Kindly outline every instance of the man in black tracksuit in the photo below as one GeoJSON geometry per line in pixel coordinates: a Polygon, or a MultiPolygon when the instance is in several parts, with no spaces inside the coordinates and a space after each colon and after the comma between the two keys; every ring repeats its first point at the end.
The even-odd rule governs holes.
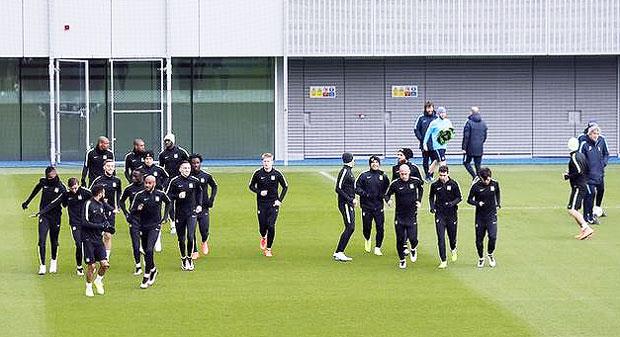
{"type": "Polygon", "coordinates": [[[402,148],[397,151],[397,155],[398,161],[392,168],[392,181],[398,179],[399,179],[399,169],[402,164],[407,164],[410,169],[410,176],[415,177],[423,181],[419,168],[409,160],[413,157],[413,151],[409,148],[402,148]]]}
{"type": "MultiPolygon", "coordinates": [[[[164,143],[165,147],[159,155],[159,165],[163,167],[171,179],[178,176],[181,163],[189,160],[189,153],[183,148],[176,145],[175,138],[175,134],[169,133],[164,138],[164,143]]],[[[170,209],[170,216],[173,220],[171,223],[170,233],[175,235],[176,231],[175,216],[174,217],[175,207],[175,203],[173,203],[170,209]]]]}
{"type": "MultiPolygon", "coordinates": [[[[190,157],[190,163],[192,167],[191,175],[197,178],[200,182],[203,193],[202,213],[197,214],[197,219],[201,236],[201,250],[204,255],[207,255],[209,251],[208,243],[210,222],[209,216],[210,208],[213,207],[215,198],[217,194],[217,184],[211,174],[201,169],[201,164],[203,159],[200,154],[192,154],[190,157]],[[211,191],[209,194],[209,187],[211,191]]],[[[196,246],[193,254],[197,254],[196,246]]]]}
{"type": "Polygon", "coordinates": [[[90,190],[81,186],[77,178],[73,177],[68,180],[68,185],[69,189],[62,194],[35,215],[40,215],[45,214],[53,210],[60,205],[66,207],[68,211],[69,221],[75,245],[75,258],[77,268],[76,272],[78,276],[83,276],[84,273],[82,265],[83,261],[83,255],[82,242],[80,228],[83,217],[84,203],[92,197],[90,190]]]}
{"type": "Polygon", "coordinates": [[[190,255],[194,251],[195,237],[196,214],[202,213],[203,195],[201,185],[198,179],[190,175],[191,169],[189,162],[185,161],[179,166],[180,175],[171,179],[166,193],[175,205],[175,211],[174,213],[176,225],[178,229],[177,234],[181,258],[181,269],[187,271],[194,271],[194,265],[190,255]]]}
{"type": "Polygon", "coordinates": [[[481,167],[482,157],[484,152],[483,147],[487,137],[487,128],[486,123],[482,120],[478,107],[475,106],[470,108],[470,114],[466,122],[464,127],[462,143],[463,159],[463,164],[466,169],[473,179],[477,176],[477,172],[481,167]],[[470,164],[473,159],[476,170],[475,172],[470,164]]]}
{"type": "Polygon", "coordinates": [[[132,181],[131,172],[141,169],[144,165],[145,151],[145,144],[143,140],[138,138],[133,141],[134,147],[132,151],[128,152],[125,156],[125,168],[124,173],[125,177],[130,184],[132,181]]]}
{"type": "Polygon", "coordinates": [[[101,136],[98,140],[98,144],[92,149],[87,152],[82,171],[81,180],[82,186],[92,186],[92,182],[98,177],[104,174],[103,164],[107,160],[114,160],[113,152],[109,150],[110,142],[107,137],[101,136]],[[87,174],[89,179],[87,185],[86,180],[87,174]]]}
{"type": "Polygon", "coordinates": [[[105,195],[102,201],[106,203],[113,209],[113,212],[108,215],[108,220],[110,224],[103,235],[106,248],[106,260],[110,259],[112,244],[112,236],[115,232],[115,214],[119,212],[120,197],[122,192],[121,180],[115,176],[115,161],[109,159],[104,162],[104,174],[95,179],[92,184],[90,189],[92,190],[95,185],[100,185],[104,187],[105,191],[105,195]]]}
{"type": "Polygon", "coordinates": [[[275,226],[280,207],[287,192],[288,188],[288,184],[283,174],[279,171],[273,168],[273,155],[270,153],[265,153],[261,156],[263,167],[254,172],[249,183],[249,189],[257,195],[257,212],[259,225],[260,241],[260,248],[266,257],[272,257],[272,247],[275,237],[275,226]],[[281,186],[281,191],[278,195],[278,187],[281,186]]]}
{"type": "Polygon", "coordinates": [[[355,229],[355,206],[357,205],[357,201],[355,198],[355,178],[352,172],[352,168],[355,164],[353,155],[346,151],[342,156],[343,165],[337,177],[335,190],[338,197],[338,208],[342,216],[344,224],[344,229],[340,237],[335,253],[333,254],[333,258],[337,261],[350,261],[353,259],[345,255],[344,251],[355,229]]]}
{"type": "Polygon", "coordinates": [[[570,151],[570,159],[568,165],[568,169],[564,175],[564,179],[570,181],[571,191],[567,208],[569,213],[580,228],[580,233],[574,237],[580,240],[586,239],[593,234],[593,230],[589,225],[587,221],[579,211],[584,201],[588,188],[587,184],[589,173],[589,168],[588,161],[584,154],[579,151],[580,141],[574,137],[569,140],[568,145],[570,151]]]}
{"type": "Polygon", "coordinates": [[[161,166],[154,164],[154,155],[153,151],[145,151],[144,165],[141,169],[144,177],[151,175],[156,178],[156,189],[163,191],[167,190],[169,180],[169,176],[167,172],[161,166]]]}
{"type": "Polygon", "coordinates": [[[94,282],[98,294],[104,295],[103,277],[109,268],[109,263],[106,256],[107,254],[103,239],[102,232],[109,232],[112,226],[108,220],[109,215],[113,211],[112,207],[103,201],[105,194],[105,188],[101,185],[94,185],[91,190],[93,195],[84,205],[83,218],[80,224],[80,228],[83,246],[84,256],[84,260],[87,265],[86,282],[86,296],[90,297],[94,296],[92,287],[94,282]],[[96,264],[99,261],[99,269],[95,278],[96,264]]]}
{"type": "MultiPolygon", "coordinates": [[[[51,251],[50,273],[56,273],[57,269],[57,262],[58,240],[60,229],[62,209],[59,204],[39,216],[38,235],[38,240],[40,263],[38,275],[44,275],[46,272],[46,243],[48,231],[50,235],[51,251]]],[[[67,190],[60,180],[54,167],[48,166],[45,170],[45,177],[41,178],[25,202],[21,205],[23,209],[27,209],[29,204],[38,193],[42,191],[38,210],[42,210],[60,196],[67,190]]]]}
{"type": "Polygon", "coordinates": [[[408,238],[411,245],[410,258],[413,263],[417,260],[417,247],[418,243],[417,232],[417,211],[421,205],[423,190],[423,184],[421,180],[415,177],[410,177],[410,170],[408,165],[404,164],[399,168],[400,178],[391,183],[385,196],[385,201],[390,205],[392,204],[390,200],[391,196],[395,194],[396,204],[395,216],[396,248],[400,261],[398,266],[402,269],[406,269],[406,255],[404,249],[405,244],[408,238]]]}
{"type": "Polygon", "coordinates": [[[131,205],[130,215],[138,220],[139,229],[141,241],[145,254],[145,272],[139,288],[145,289],[154,284],[158,272],[155,266],[154,259],[154,247],[161,229],[161,224],[167,220],[167,216],[171,201],[164,192],[155,189],[156,181],[155,177],[151,176],[147,176],[144,181],[144,189],[136,194],[131,205]],[[165,203],[164,220],[162,220],[162,211],[160,206],[165,203]]]}
{"type": "Polygon", "coordinates": [[[419,147],[422,152],[423,167],[425,174],[425,178],[429,178],[429,165],[431,157],[431,151],[425,151],[423,141],[428,127],[433,120],[437,118],[437,116],[435,112],[433,103],[431,101],[427,101],[425,104],[423,113],[417,118],[415,127],[414,131],[415,135],[419,142],[419,147]]]}
{"type": "Polygon", "coordinates": [[[388,177],[384,172],[380,170],[380,158],[377,156],[370,156],[369,161],[370,169],[359,176],[355,185],[356,194],[360,195],[360,203],[362,211],[363,230],[363,234],[365,241],[365,252],[371,252],[371,239],[372,221],[375,220],[376,230],[376,242],[374,252],[375,255],[382,255],[381,249],[384,236],[384,203],[383,198],[389,186],[389,181],[388,177]]]}
{"type": "Polygon", "coordinates": [[[499,183],[491,178],[493,174],[489,168],[484,167],[479,170],[478,178],[471,187],[467,201],[471,205],[476,206],[475,215],[476,245],[479,258],[477,266],[480,268],[484,267],[484,245],[483,243],[485,235],[488,234],[488,243],[487,252],[490,267],[496,267],[496,262],[493,254],[496,246],[497,232],[497,210],[501,208],[500,190],[499,183]]]}
{"type": "Polygon", "coordinates": [[[447,263],[445,241],[445,235],[447,230],[453,263],[457,260],[457,232],[458,218],[457,216],[458,204],[462,199],[461,191],[457,182],[449,177],[449,171],[448,166],[444,165],[439,167],[439,179],[431,184],[429,195],[430,212],[435,214],[436,233],[437,233],[440,262],[439,268],[443,269],[447,267],[447,263]]]}
{"type": "Polygon", "coordinates": [[[129,205],[132,205],[135,195],[144,190],[143,176],[141,170],[134,170],[131,174],[131,184],[126,187],[123,192],[119,202],[120,207],[126,219],[129,226],[129,232],[132,245],[132,249],[135,265],[135,270],[134,275],[142,275],[142,268],[140,258],[140,229],[138,219],[130,212],[126,206],[126,201],[129,200],[129,205]]]}

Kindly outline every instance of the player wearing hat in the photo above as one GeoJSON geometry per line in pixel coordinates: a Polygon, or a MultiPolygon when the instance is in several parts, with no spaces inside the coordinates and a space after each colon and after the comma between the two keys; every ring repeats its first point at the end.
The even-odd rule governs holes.
{"type": "Polygon", "coordinates": [[[380,158],[374,155],[369,158],[369,170],[360,174],[355,185],[355,191],[360,197],[360,203],[362,211],[363,230],[363,234],[365,241],[365,251],[370,252],[372,247],[371,242],[371,233],[373,219],[376,226],[376,239],[375,243],[374,254],[379,256],[383,255],[381,251],[384,235],[384,208],[383,197],[389,186],[389,181],[388,177],[384,172],[380,170],[380,158]]]}
{"type": "Polygon", "coordinates": [[[333,255],[333,258],[337,261],[350,261],[353,259],[345,255],[344,251],[355,228],[355,208],[357,201],[355,198],[355,178],[352,172],[352,168],[355,164],[353,155],[348,152],[342,153],[343,166],[340,171],[337,178],[335,190],[338,196],[338,207],[344,222],[344,229],[340,237],[336,250],[333,255]]]}
{"type": "Polygon", "coordinates": [[[426,180],[430,182],[431,181],[436,168],[446,164],[446,159],[445,155],[448,141],[453,137],[454,128],[447,116],[447,112],[446,108],[442,106],[437,109],[437,113],[439,117],[431,122],[424,137],[423,145],[425,151],[431,151],[431,159],[433,160],[426,174],[426,180]]]}
{"type": "Polygon", "coordinates": [[[422,180],[422,177],[419,168],[413,163],[409,160],[413,157],[413,151],[409,148],[402,148],[397,151],[397,161],[398,161],[396,165],[392,166],[392,181],[398,179],[399,179],[399,170],[401,165],[406,164],[409,166],[411,172],[411,176],[415,177],[422,180]]]}
{"type": "MultiPolygon", "coordinates": [[[[60,231],[61,217],[62,212],[60,204],[50,210],[39,215],[39,220],[38,231],[39,235],[38,240],[40,263],[38,274],[43,276],[46,272],[46,243],[48,231],[50,235],[51,250],[50,273],[56,273],[57,269],[57,262],[58,240],[60,231]]],[[[48,166],[45,170],[45,176],[38,181],[30,195],[22,205],[22,209],[27,209],[29,204],[38,193],[42,191],[39,207],[39,211],[43,210],[47,206],[64,193],[67,190],[58,177],[56,170],[53,166],[48,166]]]]}
{"type": "Polygon", "coordinates": [[[577,223],[580,228],[580,233],[574,237],[581,240],[582,240],[593,234],[593,230],[592,229],[579,211],[581,207],[587,188],[587,178],[589,170],[587,160],[582,152],[578,152],[579,146],[579,141],[574,137],[568,140],[568,147],[570,151],[570,159],[568,165],[568,169],[564,174],[564,179],[569,180],[571,187],[571,191],[567,208],[569,213],[577,223]]]}

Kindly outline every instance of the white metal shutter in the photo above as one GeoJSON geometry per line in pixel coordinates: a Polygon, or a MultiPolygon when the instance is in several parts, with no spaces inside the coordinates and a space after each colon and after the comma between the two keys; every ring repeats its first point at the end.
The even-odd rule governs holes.
{"type": "Polygon", "coordinates": [[[305,91],[304,86],[303,59],[289,59],[288,64],[288,151],[289,159],[303,159],[304,149],[304,95],[305,91]]]}

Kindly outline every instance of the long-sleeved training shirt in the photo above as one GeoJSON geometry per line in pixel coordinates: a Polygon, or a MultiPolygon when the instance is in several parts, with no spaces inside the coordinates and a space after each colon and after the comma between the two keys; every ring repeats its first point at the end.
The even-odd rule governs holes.
{"type": "Polygon", "coordinates": [[[249,189],[257,195],[257,204],[273,204],[276,200],[283,201],[288,189],[288,184],[283,174],[279,171],[273,168],[268,172],[262,167],[254,172],[249,183],[249,189]],[[279,187],[281,187],[280,193],[278,193],[279,187]]]}
{"type": "Polygon", "coordinates": [[[174,202],[175,212],[176,219],[187,217],[193,215],[197,206],[202,205],[203,201],[203,195],[200,182],[197,178],[190,175],[187,178],[180,175],[171,179],[166,193],[170,199],[174,202]],[[180,194],[184,194],[183,198],[180,194]]]}
{"type": "Polygon", "coordinates": [[[429,201],[430,209],[435,211],[439,215],[456,216],[458,208],[458,204],[462,199],[462,195],[458,183],[450,178],[444,183],[439,180],[439,179],[431,184],[429,192],[429,201]]]}
{"type": "Polygon", "coordinates": [[[371,169],[359,175],[355,184],[355,191],[360,197],[360,205],[363,210],[378,210],[383,209],[384,201],[384,196],[390,184],[388,176],[382,170],[373,170],[371,169]]]}
{"type": "Polygon", "coordinates": [[[423,185],[421,180],[411,176],[407,182],[400,179],[395,180],[391,183],[385,196],[385,201],[388,202],[393,194],[395,197],[395,213],[397,218],[408,218],[415,217],[417,213],[417,207],[416,202],[421,202],[423,193],[423,185]]]}
{"type": "Polygon", "coordinates": [[[484,218],[489,218],[497,214],[497,209],[501,207],[500,190],[499,183],[492,179],[489,184],[486,186],[482,180],[477,180],[471,187],[467,201],[471,205],[477,206],[476,207],[475,215],[477,219],[484,218]],[[479,203],[482,202],[482,205],[479,203]]]}
{"type": "Polygon", "coordinates": [[[344,203],[352,206],[355,195],[355,178],[352,172],[352,168],[348,165],[344,165],[339,172],[336,182],[335,190],[337,194],[339,203],[344,203]]]}

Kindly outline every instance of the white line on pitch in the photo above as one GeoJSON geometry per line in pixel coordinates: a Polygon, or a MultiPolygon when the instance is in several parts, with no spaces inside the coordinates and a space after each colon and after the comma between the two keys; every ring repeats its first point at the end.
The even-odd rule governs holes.
{"type": "Polygon", "coordinates": [[[323,176],[333,181],[334,182],[336,182],[336,178],[329,174],[329,173],[322,171],[318,172],[323,176]]]}

